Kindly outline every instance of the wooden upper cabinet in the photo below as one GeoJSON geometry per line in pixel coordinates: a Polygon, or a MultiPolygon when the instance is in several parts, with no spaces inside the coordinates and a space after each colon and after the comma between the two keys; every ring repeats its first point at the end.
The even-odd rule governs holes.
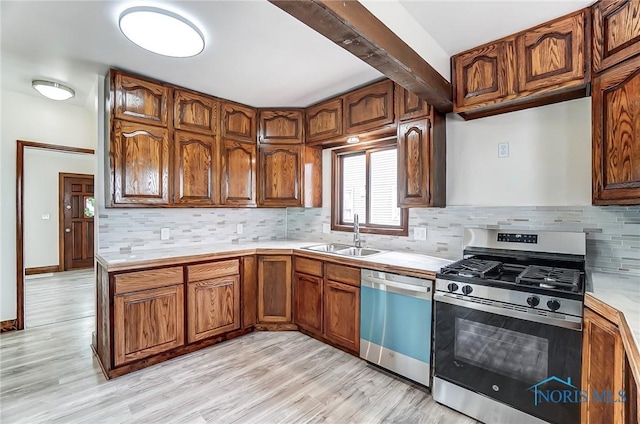
{"type": "Polygon", "coordinates": [[[316,144],[321,141],[339,139],[343,134],[343,98],[338,98],[323,102],[307,108],[306,113],[306,144],[316,144]]]}
{"type": "Polygon", "coordinates": [[[282,255],[258,256],[258,322],[263,323],[290,323],[292,318],[291,309],[292,281],[292,265],[291,256],[282,255]]]}
{"type": "Polygon", "coordinates": [[[603,72],[594,79],[592,96],[593,154],[593,186],[592,195],[594,204],[602,205],[611,204],[640,204],[640,55],[603,72]]]}
{"type": "Polygon", "coordinates": [[[259,176],[258,205],[263,206],[281,207],[302,205],[302,175],[303,171],[302,164],[302,146],[262,145],[259,150],[259,176]]]}
{"type": "Polygon", "coordinates": [[[149,124],[153,125],[166,126],[168,122],[167,105],[169,89],[163,85],[114,71],[115,104],[114,117],[118,119],[149,124]]]}
{"type": "Polygon", "coordinates": [[[513,51],[514,47],[513,40],[508,40],[485,45],[459,54],[452,58],[454,82],[454,104],[457,110],[462,110],[466,107],[493,103],[513,92],[513,51]]]}
{"type": "Polygon", "coordinates": [[[584,83],[586,66],[585,57],[585,47],[587,46],[585,38],[585,21],[588,10],[583,10],[579,12],[531,29],[519,35],[516,40],[518,64],[518,92],[524,92],[540,90],[546,88],[561,88],[573,81],[584,83]]]}
{"type": "Polygon", "coordinates": [[[431,145],[431,122],[428,118],[404,123],[399,126],[398,133],[398,194],[401,207],[428,206],[430,202],[430,179],[431,145]]]}
{"type": "Polygon", "coordinates": [[[256,114],[255,109],[237,104],[233,103],[225,102],[222,108],[222,137],[228,139],[233,139],[242,141],[255,143],[256,139],[256,114]]]}
{"type": "Polygon", "coordinates": [[[215,135],[217,131],[218,115],[218,102],[212,98],[187,91],[176,89],[174,92],[174,128],[178,130],[183,130],[208,134],[215,135]]]}
{"type": "Polygon", "coordinates": [[[303,114],[303,110],[261,110],[259,113],[259,126],[258,139],[260,143],[271,144],[302,144],[304,141],[304,134],[303,129],[304,125],[303,114]]]}
{"type": "Polygon", "coordinates": [[[394,91],[394,86],[392,81],[386,80],[349,93],[344,96],[344,122],[346,134],[356,134],[365,132],[395,123],[393,95],[394,91]]]}
{"type": "Polygon", "coordinates": [[[421,99],[415,94],[396,84],[395,87],[395,101],[397,112],[398,120],[403,121],[427,116],[431,114],[431,106],[425,101],[421,99]]]}
{"type": "Polygon", "coordinates": [[[592,6],[593,16],[593,53],[592,63],[594,72],[600,72],[640,53],[640,3],[636,0],[600,0],[592,6]]]}
{"type": "Polygon", "coordinates": [[[110,155],[112,175],[112,198],[114,204],[164,205],[169,203],[168,185],[169,163],[169,148],[168,133],[166,129],[147,125],[130,123],[117,120],[113,123],[113,131],[110,146],[110,155]]]}
{"type": "Polygon", "coordinates": [[[178,204],[193,205],[212,205],[218,203],[218,162],[216,154],[216,142],[215,137],[181,131],[176,131],[174,135],[174,164],[175,168],[174,177],[175,192],[173,202],[178,204]]]}
{"type": "Polygon", "coordinates": [[[223,140],[221,148],[221,204],[229,206],[256,206],[256,185],[257,149],[256,145],[247,143],[230,140],[223,140]]]}

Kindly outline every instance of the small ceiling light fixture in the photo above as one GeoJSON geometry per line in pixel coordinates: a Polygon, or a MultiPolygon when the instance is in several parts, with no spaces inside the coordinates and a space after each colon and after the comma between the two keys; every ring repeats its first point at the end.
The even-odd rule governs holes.
{"type": "Polygon", "coordinates": [[[46,97],[53,100],[66,100],[75,96],[75,91],[69,87],[62,84],[50,81],[42,80],[32,80],[32,87],[36,90],[41,94],[46,97]]]}
{"type": "Polygon", "coordinates": [[[352,137],[348,137],[346,141],[347,141],[348,144],[354,144],[359,143],[360,140],[358,136],[350,136],[352,137]]]}
{"type": "Polygon", "coordinates": [[[203,34],[194,24],[178,14],[160,8],[140,6],[127,9],[120,14],[119,25],[122,32],[133,43],[151,52],[166,56],[183,58],[197,55],[203,51],[205,43],[203,34]]]}

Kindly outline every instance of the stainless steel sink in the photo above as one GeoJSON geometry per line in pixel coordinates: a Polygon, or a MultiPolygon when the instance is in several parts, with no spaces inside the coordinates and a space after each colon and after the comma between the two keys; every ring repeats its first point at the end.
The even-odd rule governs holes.
{"type": "Polygon", "coordinates": [[[350,245],[340,244],[331,243],[329,244],[324,244],[305,247],[305,249],[320,252],[331,253],[344,256],[360,257],[373,255],[384,252],[381,250],[349,246],[350,245]]]}

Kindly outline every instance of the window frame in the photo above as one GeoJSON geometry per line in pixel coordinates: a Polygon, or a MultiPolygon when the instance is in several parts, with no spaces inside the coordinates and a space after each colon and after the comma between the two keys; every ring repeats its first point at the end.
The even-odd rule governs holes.
{"type": "MultiPolygon", "coordinates": [[[[353,232],[353,223],[344,223],[342,213],[343,210],[342,205],[342,183],[343,177],[342,162],[342,158],[347,156],[365,154],[365,160],[366,174],[365,178],[366,184],[366,217],[360,219],[360,233],[401,236],[408,236],[408,230],[409,212],[407,208],[400,208],[400,225],[396,226],[375,224],[369,224],[370,214],[370,154],[380,151],[394,149],[398,148],[397,138],[395,138],[355,145],[332,150],[332,165],[331,174],[332,180],[331,185],[332,189],[331,200],[331,230],[336,231],[353,232]]],[[[397,173],[401,169],[397,166],[397,173]]],[[[399,208],[399,200],[396,199],[399,208]]]]}

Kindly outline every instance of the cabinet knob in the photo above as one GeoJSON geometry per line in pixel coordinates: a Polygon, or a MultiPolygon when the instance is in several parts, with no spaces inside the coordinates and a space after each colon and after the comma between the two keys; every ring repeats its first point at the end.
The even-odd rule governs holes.
{"type": "Polygon", "coordinates": [[[71,231],[71,229],[69,228],[65,228],[65,232],[68,233],[72,232],[71,231]]]}

